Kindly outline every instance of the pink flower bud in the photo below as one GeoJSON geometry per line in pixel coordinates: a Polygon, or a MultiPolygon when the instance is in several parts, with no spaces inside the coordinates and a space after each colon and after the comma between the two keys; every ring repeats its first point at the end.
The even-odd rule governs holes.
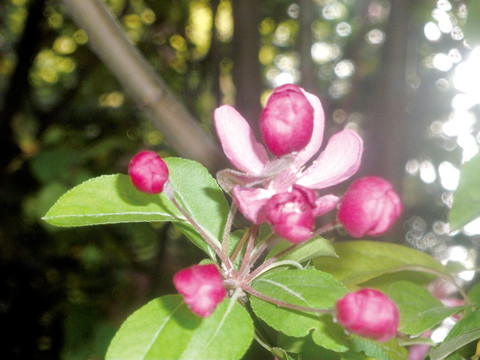
{"type": "Polygon", "coordinates": [[[168,178],[168,168],[164,161],[157,153],[150,151],[142,151],[133,157],[129,164],[128,170],[132,184],[139,190],[146,193],[156,194],[162,192],[164,185],[168,178]]]}
{"type": "Polygon", "coordinates": [[[300,88],[292,84],[287,84],[276,88],[270,96],[265,107],[261,113],[259,122],[261,135],[264,142],[272,154],[278,157],[289,153],[303,149],[309,142],[313,131],[313,125],[314,109],[307,99],[300,88]]]}
{"type": "Polygon", "coordinates": [[[213,263],[206,265],[195,265],[180,271],[174,275],[173,282],[178,292],[183,295],[185,302],[194,313],[202,317],[206,317],[210,316],[220,302],[222,302],[226,295],[226,291],[223,285],[223,278],[217,268],[213,263]]]}
{"type": "Polygon", "coordinates": [[[313,211],[315,208],[316,195],[314,191],[297,185],[296,184],[290,192],[280,193],[275,195],[269,199],[264,209],[267,220],[272,226],[273,231],[287,240],[293,243],[299,243],[307,240],[311,237],[311,233],[314,225],[314,218],[313,211]]]}
{"type": "Polygon", "coordinates": [[[400,198],[392,188],[391,184],[382,178],[372,176],[361,178],[352,183],[341,200],[338,212],[338,219],[351,236],[358,238],[366,235],[377,236],[387,231],[400,216],[403,208],[400,198]]]}
{"type": "Polygon", "coordinates": [[[383,342],[387,341],[397,334],[399,323],[399,313],[397,307],[391,299],[382,293],[373,289],[366,288],[355,292],[349,293],[337,302],[336,307],[338,322],[346,329],[361,336],[372,338],[379,342],[383,342]]]}

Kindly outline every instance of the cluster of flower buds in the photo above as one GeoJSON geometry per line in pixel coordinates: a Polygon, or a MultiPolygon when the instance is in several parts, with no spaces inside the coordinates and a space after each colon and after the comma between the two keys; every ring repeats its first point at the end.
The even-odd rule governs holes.
{"type": "Polygon", "coordinates": [[[215,111],[215,126],[224,152],[238,171],[231,170],[219,172],[219,179],[229,178],[228,186],[225,190],[230,191],[234,200],[245,217],[256,224],[268,222],[276,234],[293,243],[303,242],[311,238],[314,228],[315,218],[338,208],[338,220],[353,237],[380,235],[389,229],[401,214],[402,206],[398,196],[386,180],[376,177],[367,177],[356,181],[341,199],[332,193],[317,197],[316,191],[331,187],[350,178],[359,168],[363,151],[363,142],[356,132],[346,129],[333,135],[325,148],[307,168],[306,165],[321,148],[324,126],[324,113],[319,99],[294,85],[288,83],[273,90],[259,118],[260,133],[266,148],[256,140],[246,120],[233,108],[225,104],[215,111]],[[275,157],[270,159],[267,150],[275,157]]]}
{"type": "MultiPolygon", "coordinates": [[[[353,237],[376,236],[388,230],[401,214],[402,206],[400,199],[386,180],[376,177],[365,177],[353,182],[341,199],[333,194],[317,195],[317,191],[325,189],[344,181],[354,175],[359,168],[363,151],[363,143],[359,135],[351,130],[344,130],[332,136],[323,151],[311,162],[312,157],[319,152],[322,142],[324,126],[324,113],[319,99],[294,85],[290,84],[275,88],[259,118],[260,132],[266,148],[256,140],[246,120],[233,108],[225,105],[215,110],[215,126],[224,152],[237,170],[222,171],[219,175],[219,182],[232,196],[243,215],[255,224],[269,223],[274,233],[295,244],[306,241],[312,237],[316,218],[338,208],[337,219],[353,237]],[[222,185],[221,175],[228,179],[228,186],[222,185]],[[275,157],[270,158],[268,151],[275,157]]],[[[365,289],[348,294],[336,303],[336,319],[348,331],[383,342],[396,335],[399,323],[399,314],[395,305],[384,293],[371,289],[365,289]]],[[[192,311],[200,317],[208,317],[227,295],[223,277],[215,264],[191,266],[175,274],[173,281],[176,288],[192,311]]],[[[154,152],[144,151],[136,155],[129,164],[129,172],[132,183],[138,190],[151,194],[161,193],[168,178],[168,169],[164,161],[154,152]]]]}

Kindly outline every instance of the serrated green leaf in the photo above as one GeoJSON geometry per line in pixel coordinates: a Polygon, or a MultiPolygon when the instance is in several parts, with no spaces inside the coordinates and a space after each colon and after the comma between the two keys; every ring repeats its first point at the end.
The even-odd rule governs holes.
{"type": "Polygon", "coordinates": [[[405,271],[405,279],[411,277],[412,272],[434,272],[442,274],[448,274],[445,268],[437,261],[427,254],[417,250],[400,245],[389,243],[370,241],[364,241],[356,240],[337,243],[333,245],[339,258],[326,257],[314,260],[315,267],[323,271],[330,273],[347,285],[359,284],[382,275],[400,271],[405,271]]]}
{"type": "Polygon", "coordinates": [[[316,328],[312,333],[312,338],[315,343],[327,349],[332,350],[338,352],[347,352],[350,348],[348,336],[343,328],[338,324],[333,322],[332,316],[321,316],[320,320],[316,328]]]}
{"type": "Polygon", "coordinates": [[[478,175],[480,172],[480,153],[479,153],[463,165],[461,169],[459,183],[457,189],[454,194],[454,199],[452,207],[449,214],[450,230],[453,231],[460,229],[471,221],[480,216],[480,188],[478,185],[478,175]]]}
{"type": "MultiPolygon", "coordinates": [[[[128,176],[124,175],[108,175],[89,180],[77,186],[66,193],[55,203],[45,216],[44,220],[53,225],[70,227],[79,226],[133,222],[171,221],[188,237],[199,247],[213,258],[215,254],[195,228],[185,218],[164,194],[147,194],[139,191],[132,185],[128,176]]],[[[176,158],[165,158],[169,171],[169,178],[175,197],[184,209],[211,239],[215,243],[219,244],[222,237],[228,212],[228,204],[221,190],[207,171],[201,164],[188,160],[176,158]]]]}
{"type": "MultiPolygon", "coordinates": [[[[291,252],[280,257],[279,260],[288,260],[295,261],[300,263],[319,257],[329,256],[332,257],[337,257],[331,241],[321,237],[317,237],[304,243],[297,247],[291,252]]],[[[293,244],[285,240],[283,240],[275,246],[274,246],[266,258],[270,258],[291,246],[293,244]]]]}
{"type": "MultiPolygon", "coordinates": [[[[347,290],[343,285],[329,274],[314,269],[300,270],[294,269],[267,273],[259,277],[252,283],[252,287],[257,291],[272,298],[296,305],[312,308],[322,308],[327,309],[332,308],[337,300],[346,294],[347,290]]],[[[319,315],[314,313],[297,311],[279,307],[269,302],[250,296],[252,308],[256,315],[266,322],[271,327],[289,336],[300,337],[307,335],[309,331],[313,329],[318,325],[319,319],[319,315]]]]}
{"type": "Polygon", "coordinates": [[[448,317],[459,311],[463,307],[447,307],[424,288],[418,285],[405,281],[401,281],[392,284],[387,295],[394,301],[398,308],[400,315],[400,323],[399,330],[407,334],[414,335],[420,334],[430,329],[441,322],[448,317]]]}
{"type": "Polygon", "coordinates": [[[186,221],[164,194],[154,195],[145,194],[135,189],[126,175],[106,175],[91,179],[73,188],[66,193],[52,206],[43,219],[52,225],[69,227],[129,222],[164,221],[186,221]]]}
{"type": "Polygon", "coordinates": [[[224,300],[210,317],[203,319],[193,314],[184,303],[180,295],[169,295],[153,300],[130,316],[122,326],[113,339],[107,352],[106,360],[169,360],[173,359],[184,360],[230,360],[240,359],[248,348],[253,338],[253,323],[245,309],[239,304],[228,299],[224,300]]]}
{"type": "Polygon", "coordinates": [[[229,206],[223,192],[215,180],[202,165],[194,161],[185,159],[172,157],[165,160],[169,169],[169,180],[173,190],[175,198],[183,208],[219,247],[223,234],[229,210],[229,206]]]}

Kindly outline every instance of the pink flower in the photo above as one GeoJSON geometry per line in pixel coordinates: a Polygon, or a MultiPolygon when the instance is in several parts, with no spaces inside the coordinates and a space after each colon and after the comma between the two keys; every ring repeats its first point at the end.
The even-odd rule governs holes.
{"type": "MultiPolygon", "coordinates": [[[[293,185],[299,185],[312,190],[320,190],[337,184],[347,179],[356,173],[360,165],[363,148],[363,143],[358,134],[351,130],[343,130],[333,135],[324,149],[306,170],[305,165],[319,151],[322,144],[324,128],[324,113],[319,98],[298,88],[303,93],[313,109],[313,129],[310,139],[304,147],[295,152],[288,153],[279,158],[270,159],[264,146],[257,142],[250,127],[245,119],[232,107],[228,105],[224,105],[216,109],[214,115],[216,131],[226,156],[239,171],[229,170],[223,170],[218,174],[219,182],[229,183],[226,190],[230,191],[241,212],[252,222],[258,224],[266,221],[265,214],[262,210],[270,198],[276,194],[291,191],[293,185]]],[[[338,198],[330,193],[317,199],[314,217],[332,210],[337,204],[338,198]]],[[[274,107],[263,112],[276,113],[275,108],[281,106],[280,97],[271,103],[267,103],[267,107],[274,107]]],[[[308,131],[303,130],[299,133],[302,147],[308,131]]],[[[303,106],[299,116],[304,119],[306,112],[303,106]]],[[[287,106],[292,113],[295,109],[287,106]]],[[[297,87],[289,85],[288,89],[297,87]]],[[[290,135],[295,138],[296,132],[290,135]]],[[[274,145],[269,145],[271,151],[274,145]]]]}
{"type": "Polygon", "coordinates": [[[261,113],[259,123],[261,135],[263,140],[270,152],[276,156],[280,156],[303,149],[309,143],[313,130],[313,122],[314,110],[300,88],[291,83],[275,88],[268,100],[266,106],[261,113]]]}
{"type": "Polygon", "coordinates": [[[168,168],[164,161],[157,153],[150,151],[142,151],[133,157],[129,164],[128,170],[132,184],[140,191],[153,194],[162,193],[164,185],[168,178],[168,168]]]}
{"type": "Polygon", "coordinates": [[[307,240],[311,237],[311,233],[314,226],[314,213],[316,194],[311,190],[300,186],[294,185],[292,191],[278,194],[269,199],[265,207],[265,211],[267,222],[271,224],[274,232],[292,243],[299,243],[307,240]]]}
{"type": "Polygon", "coordinates": [[[387,231],[400,216],[403,208],[401,201],[399,197],[392,188],[391,184],[382,178],[371,176],[358,179],[352,183],[341,200],[338,215],[338,219],[351,236],[359,238],[365,235],[377,236],[387,231]]]}
{"type": "Polygon", "coordinates": [[[174,275],[173,282],[178,292],[183,295],[185,302],[194,313],[202,317],[206,317],[210,316],[220,302],[222,302],[226,295],[226,291],[223,285],[223,278],[214,264],[206,265],[195,265],[180,271],[174,275]]]}
{"type": "Polygon", "coordinates": [[[379,291],[370,288],[366,288],[358,291],[349,293],[337,302],[336,307],[338,322],[346,329],[361,336],[372,338],[379,342],[383,342],[387,341],[397,334],[399,323],[399,313],[397,308],[391,299],[379,291]]]}

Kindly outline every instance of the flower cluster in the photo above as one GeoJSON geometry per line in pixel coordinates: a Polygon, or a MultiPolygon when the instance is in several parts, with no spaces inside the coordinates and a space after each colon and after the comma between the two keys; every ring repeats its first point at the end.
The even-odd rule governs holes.
{"type": "MultiPolygon", "coordinates": [[[[227,295],[225,285],[259,296],[249,285],[254,278],[272,264],[276,257],[270,258],[250,273],[250,268],[255,265],[268,241],[254,249],[255,234],[252,229],[263,223],[269,223],[275,235],[289,241],[295,245],[306,241],[321,230],[315,230],[316,218],[338,208],[337,220],[353,237],[376,236],[388,230],[401,213],[402,207],[399,197],[386,180],[376,177],[364,177],[353,182],[344,195],[340,197],[325,190],[348,179],[356,173],[360,165],[363,148],[363,141],[356,132],[347,129],[334,134],[321,152],[324,128],[324,113],[319,99],[294,85],[288,84],[274,89],[259,118],[260,133],[265,146],[258,142],[246,120],[231,106],[225,105],[216,109],[214,115],[215,127],[225,154],[237,170],[227,169],[220,171],[217,177],[220,185],[232,196],[235,203],[244,216],[255,225],[245,235],[240,246],[249,238],[241,266],[237,270],[232,264],[240,249],[235,250],[230,258],[228,251],[229,228],[221,248],[206,238],[207,243],[216,253],[222,264],[195,265],[180,271],[173,277],[173,283],[190,309],[200,317],[209,317],[227,295]]],[[[387,296],[373,289],[365,289],[348,294],[336,303],[336,319],[346,330],[380,341],[386,341],[396,334],[399,322],[399,315],[396,306],[387,296]]],[[[168,169],[164,161],[154,152],[145,151],[136,155],[129,164],[129,172],[132,183],[138,190],[151,194],[158,194],[166,188],[166,195],[185,217],[195,225],[187,213],[175,200],[168,178],[168,169]]],[[[280,306],[289,306],[284,303],[276,303],[280,306]]]]}
{"type": "Polygon", "coordinates": [[[218,172],[219,181],[232,196],[244,216],[255,224],[270,223],[275,233],[293,243],[305,241],[311,237],[314,229],[315,218],[334,210],[340,202],[338,220],[352,236],[378,235],[386,231],[400,215],[402,207],[399,198],[386,180],[370,177],[353,185],[342,199],[331,193],[318,196],[316,192],[330,187],[346,180],[356,173],[360,165],[363,151],[363,141],[357,133],[348,129],[342,130],[331,137],[325,148],[307,168],[306,164],[319,152],[322,143],[324,128],[324,113],[319,99],[294,85],[288,84],[274,89],[260,117],[260,132],[266,148],[256,140],[248,123],[233,107],[225,105],[216,109],[214,116],[216,130],[225,154],[238,171],[229,170],[218,172]],[[274,157],[269,157],[267,148],[274,157]]]}

